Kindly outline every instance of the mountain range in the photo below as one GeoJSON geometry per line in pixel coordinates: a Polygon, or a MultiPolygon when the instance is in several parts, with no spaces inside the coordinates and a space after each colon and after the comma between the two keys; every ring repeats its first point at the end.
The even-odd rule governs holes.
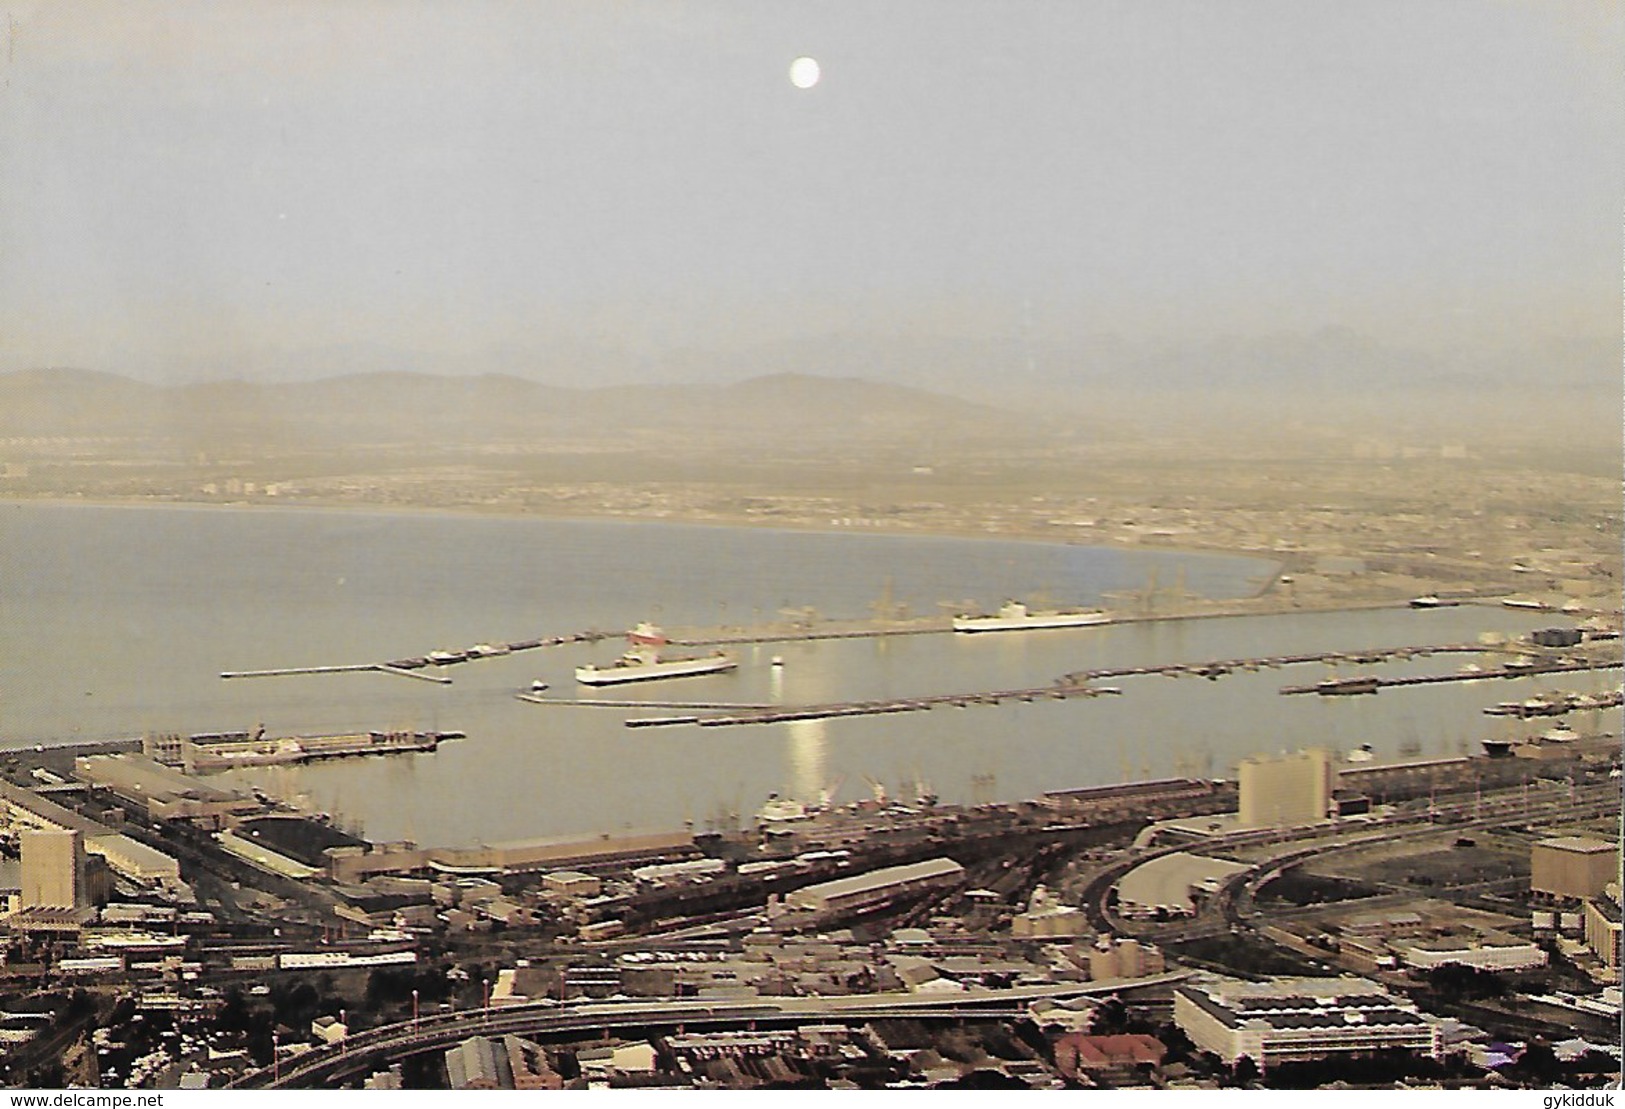
{"type": "Polygon", "coordinates": [[[225,381],[159,386],[96,371],[53,369],[0,374],[0,437],[212,438],[309,446],[509,443],[540,439],[632,443],[638,440],[721,438],[782,441],[803,434],[820,440],[904,438],[932,434],[1013,433],[1024,423],[1018,416],[990,406],[914,388],[855,379],[779,373],[726,384],[615,386],[585,390],[551,385],[506,374],[447,376],[400,372],[353,374],[311,381],[272,383],[225,381]]]}

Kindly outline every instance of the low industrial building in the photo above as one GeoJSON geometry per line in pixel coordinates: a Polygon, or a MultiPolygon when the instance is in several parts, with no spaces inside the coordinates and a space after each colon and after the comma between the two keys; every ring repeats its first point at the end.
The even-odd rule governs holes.
{"type": "Polygon", "coordinates": [[[538,1045],[511,1034],[498,1039],[476,1036],[445,1052],[445,1061],[450,1088],[454,1090],[502,1089],[509,1090],[562,1089],[563,1080],[550,1064],[543,1049],[538,1045]]]}
{"type": "Polygon", "coordinates": [[[1018,939],[1037,938],[1068,938],[1090,935],[1091,931],[1086,915],[1077,907],[1062,904],[1046,887],[1041,885],[1035,888],[1026,910],[1011,919],[1011,936],[1018,939]]]}
{"type": "Polygon", "coordinates": [[[1584,930],[1586,945],[1605,968],[1617,976],[1622,960],[1622,925],[1621,890],[1619,884],[1610,884],[1602,897],[1587,900],[1584,918],[1584,930]]]}
{"type": "Polygon", "coordinates": [[[544,892],[567,897],[597,897],[602,891],[602,880],[595,876],[576,871],[560,870],[544,874],[541,880],[541,885],[544,892]]]}
{"type": "Polygon", "coordinates": [[[628,866],[643,862],[668,861],[697,853],[691,832],[633,831],[617,835],[536,838],[463,848],[425,848],[409,842],[400,842],[331,848],[326,852],[330,877],[339,882],[358,883],[375,874],[407,874],[424,871],[437,872],[448,876],[553,871],[560,867],[573,869],[628,866]]]}
{"type": "Polygon", "coordinates": [[[851,912],[879,906],[896,898],[928,889],[954,885],[963,879],[964,868],[952,859],[938,858],[908,865],[886,868],[801,888],[784,896],[784,908],[817,913],[851,912]]]}
{"type": "Polygon", "coordinates": [[[1390,945],[1404,966],[1425,970],[1452,964],[1488,971],[1512,971],[1527,970],[1547,965],[1548,953],[1536,944],[1503,933],[1482,935],[1465,931],[1448,934],[1394,942],[1390,945]]]}
{"type": "Polygon", "coordinates": [[[1199,1049],[1212,1052],[1232,1064],[1245,1055],[1262,1069],[1285,1062],[1367,1054],[1382,1049],[1403,1049],[1438,1057],[1441,1050],[1441,1026],[1420,1013],[1410,1001],[1393,996],[1376,983],[1353,977],[1333,978],[1282,978],[1260,983],[1219,978],[1180,985],[1174,988],[1174,1020],[1199,1049]]]}
{"type": "Polygon", "coordinates": [[[215,829],[227,826],[234,817],[260,811],[263,806],[252,797],[214,787],[145,756],[118,754],[78,757],[74,761],[75,776],[93,786],[106,789],[143,810],[153,820],[190,820],[215,829]]]}
{"type": "Polygon", "coordinates": [[[180,885],[180,866],[173,857],[22,787],[0,781],[0,812],[7,824],[23,828],[77,830],[82,836],[86,854],[103,858],[112,871],[137,884],[175,887],[180,885]]]}
{"type": "Polygon", "coordinates": [[[1528,970],[1548,964],[1547,951],[1524,936],[1516,918],[1459,905],[1439,899],[1420,899],[1375,912],[1367,912],[1346,916],[1334,906],[1283,926],[1282,931],[1337,953],[1340,962],[1360,974],[1407,967],[1424,971],[1451,964],[1492,972],[1528,970]]]}
{"type": "Polygon", "coordinates": [[[1163,973],[1166,962],[1160,949],[1135,939],[1103,936],[1087,951],[1087,963],[1090,979],[1096,981],[1139,978],[1163,973]]]}

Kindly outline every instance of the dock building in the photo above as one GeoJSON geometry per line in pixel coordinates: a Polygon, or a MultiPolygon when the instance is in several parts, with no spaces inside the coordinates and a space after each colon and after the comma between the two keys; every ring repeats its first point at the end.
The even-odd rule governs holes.
{"type": "Polygon", "coordinates": [[[330,848],[326,852],[329,876],[340,883],[359,883],[376,874],[403,874],[424,871],[453,875],[537,872],[568,868],[576,870],[628,866],[645,862],[665,862],[698,854],[691,832],[632,831],[617,835],[548,837],[513,841],[463,848],[420,847],[410,841],[330,848]]]}
{"type": "Polygon", "coordinates": [[[106,789],[140,808],[153,820],[192,820],[215,829],[228,825],[233,817],[260,811],[261,803],[242,794],[217,788],[144,756],[121,754],[88,756],[75,758],[75,776],[93,786],[106,789]]]}

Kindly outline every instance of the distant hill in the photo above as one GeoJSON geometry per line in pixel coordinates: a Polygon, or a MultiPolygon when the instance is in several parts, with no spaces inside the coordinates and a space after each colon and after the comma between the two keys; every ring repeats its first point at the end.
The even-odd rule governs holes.
{"type": "Polygon", "coordinates": [[[727,384],[620,386],[584,390],[553,386],[502,373],[461,377],[384,371],[273,385],[228,381],[171,386],[147,385],[105,373],[54,368],[0,374],[0,436],[231,439],[310,445],[471,444],[555,438],[620,444],[678,438],[834,442],[856,438],[872,442],[893,436],[1014,434],[1023,426],[1017,417],[996,408],[918,389],[857,379],[782,373],[727,384]]]}

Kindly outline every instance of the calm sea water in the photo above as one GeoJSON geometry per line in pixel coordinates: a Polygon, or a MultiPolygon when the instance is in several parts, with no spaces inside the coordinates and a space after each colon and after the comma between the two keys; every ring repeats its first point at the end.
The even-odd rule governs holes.
{"type": "MultiPolygon", "coordinates": [[[[779,609],[810,607],[826,617],[864,617],[884,591],[919,615],[1037,593],[1053,604],[1097,604],[1105,592],[1143,588],[1152,574],[1213,599],[1251,594],[1272,567],[1255,559],[965,539],[876,536],[604,521],[563,521],[341,511],[0,504],[0,746],[126,737],[153,731],[241,730],[263,723],[272,735],[405,727],[467,731],[435,753],[226,774],[330,811],[373,838],[452,844],[556,834],[708,825],[730,813],[752,814],[770,793],[854,800],[879,785],[904,795],[923,782],[949,802],[1017,799],[1052,789],[1179,773],[1223,775],[1245,755],[1312,744],[1453,754],[1504,728],[1479,710],[1539,682],[1450,684],[1355,698],[1280,697],[1279,686],[1325,677],[1323,666],[1203,679],[1134,678],[1117,682],[1124,696],[734,728],[624,728],[630,710],[531,706],[513,697],[539,677],[556,696],[575,697],[574,666],[615,657],[616,642],[527,652],[450,668],[451,687],[371,673],[221,681],[219,671],[369,662],[491,642],[628,626],[644,618],[672,625],[748,624],[778,619],[779,609]]],[[[1041,685],[1080,668],[1471,640],[1481,631],[1519,632],[1542,620],[1500,609],[1467,607],[1191,621],[974,637],[946,635],[743,647],[737,673],[624,688],[612,697],[802,703],[1041,685]]],[[[1460,663],[1456,657],[1388,665],[1384,672],[1434,672],[1460,663]]]]}

